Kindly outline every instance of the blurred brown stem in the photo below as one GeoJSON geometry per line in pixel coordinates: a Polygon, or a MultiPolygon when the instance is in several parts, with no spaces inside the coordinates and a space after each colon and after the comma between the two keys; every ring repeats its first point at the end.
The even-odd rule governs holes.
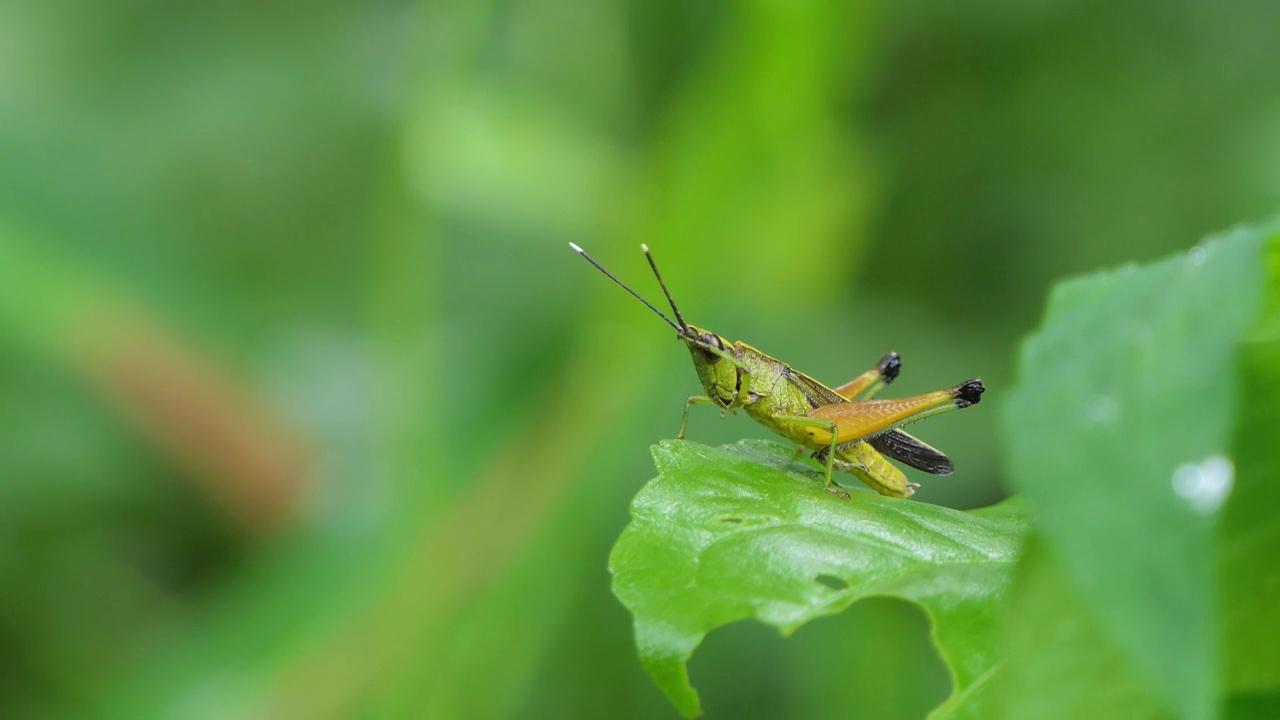
{"type": "Polygon", "coordinates": [[[159,325],[135,312],[100,312],[73,337],[74,354],[101,391],[158,444],[170,452],[189,473],[201,493],[214,500],[222,512],[244,533],[257,535],[279,529],[297,517],[311,459],[301,440],[268,412],[248,388],[231,378],[228,372],[198,354],[159,325]]]}

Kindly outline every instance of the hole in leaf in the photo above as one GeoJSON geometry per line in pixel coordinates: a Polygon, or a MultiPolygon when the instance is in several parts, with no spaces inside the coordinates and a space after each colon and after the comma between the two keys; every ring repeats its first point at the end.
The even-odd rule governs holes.
{"type": "Polygon", "coordinates": [[[850,585],[844,580],[835,576],[827,574],[820,574],[815,579],[817,582],[833,590],[846,590],[850,585]]]}
{"type": "Polygon", "coordinates": [[[729,524],[740,524],[744,521],[740,518],[734,517],[723,517],[718,519],[721,522],[729,524]]]}

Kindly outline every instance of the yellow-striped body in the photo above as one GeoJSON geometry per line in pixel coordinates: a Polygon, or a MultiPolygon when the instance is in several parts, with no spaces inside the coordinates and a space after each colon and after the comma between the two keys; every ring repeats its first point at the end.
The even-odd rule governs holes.
{"type": "Polygon", "coordinates": [[[842,445],[837,454],[837,465],[854,475],[867,485],[882,495],[907,498],[912,495],[917,485],[910,482],[902,471],[892,464],[880,453],[873,448],[865,441],[859,440],[847,446],[842,445]]]}

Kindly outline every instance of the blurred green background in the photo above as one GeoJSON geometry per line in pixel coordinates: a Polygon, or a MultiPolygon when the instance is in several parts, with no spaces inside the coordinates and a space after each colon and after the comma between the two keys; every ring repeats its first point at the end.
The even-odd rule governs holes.
{"type": "MultiPolygon", "coordinates": [[[[650,298],[661,299],[637,246],[648,242],[688,320],[756,346],[833,385],[854,377],[890,349],[905,359],[895,394],[918,393],[982,375],[992,403],[929,422],[920,434],[956,459],[955,476],[922,479],[918,500],[971,508],[1002,498],[993,406],[1010,385],[1014,343],[1035,324],[1052,279],[1096,267],[1155,257],[1280,206],[1280,53],[1275,52],[1276,3],[1141,2],[585,2],[170,3],[0,2],[0,717],[675,717],[636,660],[628,615],[610,594],[605,558],[627,518],[627,500],[650,476],[649,444],[673,435],[696,378],[672,332],[566,248],[575,241],[650,298]]],[[[948,680],[913,606],[875,599],[781,641],[773,631],[745,624],[712,635],[690,668],[706,706],[722,717],[918,717],[948,693],[948,680]]],[[[689,438],[711,444],[767,434],[742,416],[719,422],[712,410],[693,415],[689,438]]]]}

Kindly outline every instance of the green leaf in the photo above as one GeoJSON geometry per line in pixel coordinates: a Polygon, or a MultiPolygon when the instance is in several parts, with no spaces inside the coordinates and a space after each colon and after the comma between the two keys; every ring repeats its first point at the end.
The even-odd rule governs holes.
{"type": "MultiPolygon", "coordinates": [[[[814,469],[793,460],[792,450],[771,442],[745,442],[716,449],[686,441],[666,441],[652,448],[660,475],[641,490],[632,503],[632,520],[619,539],[610,558],[614,593],[634,615],[637,643],[643,665],[677,708],[689,718],[701,712],[697,694],[689,682],[686,663],[709,630],[751,617],[789,634],[810,620],[842,611],[857,599],[871,595],[894,596],[917,602],[933,620],[935,641],[954,678],[954,694],[933,716],[955,717],[962,708],[977,707],[988,682],[999,670],[999,602],[1008,585],[1019,542],[1028,524],[1026,512],[1016,500],[972,513],[860,492],[843,499],[826,493],[814,469]]],[[[902,669],[901,682],[910,682],[909,669],[902,669]]]]}
{"type": "MultiPolygon", "coordinates": [[[[1275,233],[1265,250],[1268,285],[1261,313],[1239,353],[1240,409],[1231,455],[1236,465],[1235,485],[1218,528],[1223,642],[1227,689],[1234,693],[1271,696],[1270,708],[1280,705],[1274,699],[1280,689],[1280,606],[1276,599],[1280,592],[1280,484],[1280,446],[1275,441],[1276,428],[1280,427],[1280,241],[1275,233]]],[[[1245,716],[1241,708],[1258,706],[1259,699],[1233,701],[1231,716],[1245,716]]]]}
{"type": "MultiPolygon", "coordinates": [[[[1068,582],[1096,614],[1101,626],[1162,702],[1190,719],[1216,715],[1219,684],[1213,522],[1232,468],[1227,457],[1236,411],[1235,353],[1258,310],[1262,284],[1259,232],[1242,230],[1181,255],[1139,269],[1132,266],[1064,283],[1052,295],[1043,328],[1025,343],[1020,362],[1020,384],[1008,399],[1004,421],[1009,476],[1015,488],[1034,502],[1044,535],[1068,582]]],[[[1035,685],[1022,692],[1045,692],[1035,685]]]]}
{"type": "Polygon", "coordinates": [[[1064,576],[1062,566],[1034,531],[1024,545],[1007,607],[1004,626],[1007,642],[1005,660],[1007,669],[996,682],[997,706],[982,713],[982,717],[1031,718],[1038,720],[1074,720],[1078,718],[1123,718],[1127,720],[1171,717],[1170,710],[1159,701],[1128,655],[1102,626],[1097,614],[1064,576]]]}

